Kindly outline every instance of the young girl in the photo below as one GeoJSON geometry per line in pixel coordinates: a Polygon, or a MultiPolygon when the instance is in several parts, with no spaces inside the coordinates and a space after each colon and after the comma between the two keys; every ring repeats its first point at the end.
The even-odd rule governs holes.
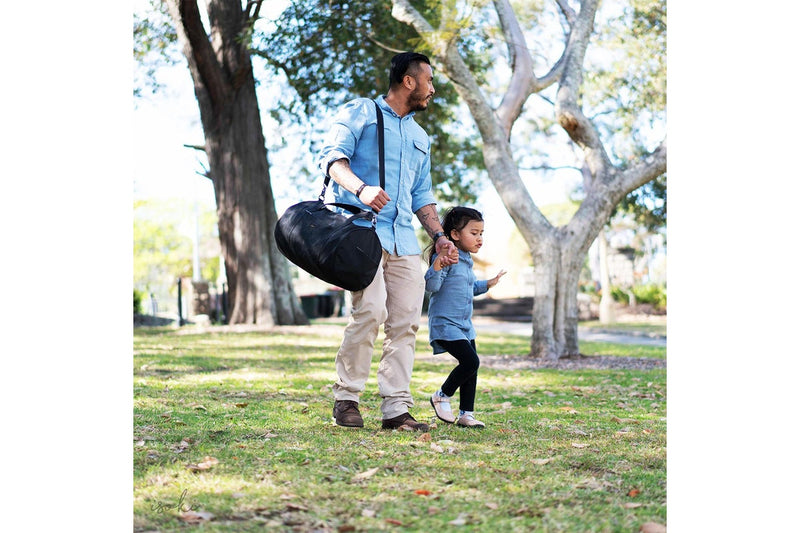
{"type": "Polygon", "coordinates": [[[477,381],[477,372],[480,364],[475,345],[476,333],[472,325],[473,297],[482,294],[495,285],[506,272],[502,269],[493,279],[477,281],[472,269],[473,265],[471,254],[478,252],[483,242],[484,223],[481,213],[471,208],[455,207],[445,214],[442,224],[445,234],[458,248],[458,263],[444,267],[440,257],[431,250],[430,266],[425,275],[426,291],[431,292],[428,314],[429,338],[435,354],[448,352],[460,362],[451,372],[438,391],[431,396],[430,401],[437,417],[447,423],[455,423],[461,426],[483,428],[485,424],[475,419],[473,412],[477,381]],[[458,419],[451,410],[450,399],[458,388],[460,392],[459,413],[458,419]]]}

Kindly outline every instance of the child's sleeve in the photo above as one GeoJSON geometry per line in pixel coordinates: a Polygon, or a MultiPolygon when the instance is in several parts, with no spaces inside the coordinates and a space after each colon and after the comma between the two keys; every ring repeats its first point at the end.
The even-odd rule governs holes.
{"type": "Polygon", "coordinates": [[[433,264],[438,254],[435,254],[432,259],[431,264],[425,274],[425,290],[431,293],[438,292],[449,270],[449,267],[445,267],[438,271],[434,270],[433,264]]]}
{"type": "Polygon", "coordinates": [[[473,295],[476,296],[488,292],[488,280],[476,280],[473,285],[473,295]]]}

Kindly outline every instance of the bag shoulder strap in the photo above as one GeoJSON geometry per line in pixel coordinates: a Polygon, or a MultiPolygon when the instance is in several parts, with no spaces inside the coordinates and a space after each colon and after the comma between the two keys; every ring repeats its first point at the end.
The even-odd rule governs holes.
{"type": "MultiPolygon", "coordinates": [[[[384,122],[383,113],[377,102],[373,100],[376,110],[378,144],[379,172],[380,184],[381,188],[385,190],[385,173],[384,150],[384,122]]],[[[323,187],[320,195],[319,200],[324,202],[325,194],[331,178],[327,173],[324,179],[323,187]]]]}
{"type": "Polygon", "coordinates": [[[385,190],[385,176],[384,153],[384,126],[383,113],[380,107],[376,101],[372,101],[375,105],[376,109],[378,141],[379,157],[379,166],[380,184],[381,188],[385,190]]]}

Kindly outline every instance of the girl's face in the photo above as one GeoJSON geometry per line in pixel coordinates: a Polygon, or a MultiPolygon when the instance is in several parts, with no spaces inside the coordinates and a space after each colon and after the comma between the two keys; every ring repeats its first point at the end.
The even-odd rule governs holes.
{"type": "Polygon", "coordinates": [[[477,253],[482,245],[483,241],[484,221],[470,220],[465,227],[460,230],[452,230],[451,237],[458,248],[463,251],[471,253],[477,253]]]}

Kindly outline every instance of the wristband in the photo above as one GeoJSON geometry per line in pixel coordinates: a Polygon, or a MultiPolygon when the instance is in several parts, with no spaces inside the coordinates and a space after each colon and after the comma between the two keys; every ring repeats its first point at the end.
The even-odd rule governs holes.
{"type": "Polygon", "coordinates": [[[433,236],[433,242],[436,243],[440,237],[444,237],[446,236],[444,232],[442,231],[438,231],[440,232],[436,232],[433,236]]]}
{"type": "Polygon", "coordinates": [[[356,190],[355,194],[358,199],[359,198],[361,193],[366,186],[367,186],[366,183],[362,183],[360,187],[356,190]]]}

